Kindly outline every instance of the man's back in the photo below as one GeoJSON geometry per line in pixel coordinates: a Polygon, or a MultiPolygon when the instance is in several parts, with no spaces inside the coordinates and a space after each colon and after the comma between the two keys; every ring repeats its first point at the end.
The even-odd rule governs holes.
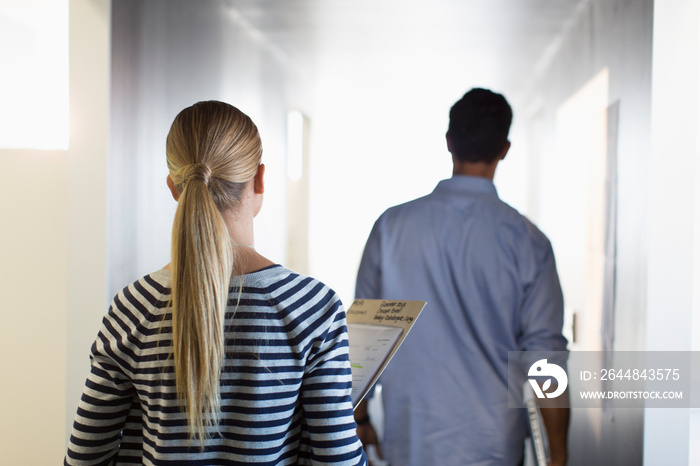
{"type": "Polygon", "coordinates": [[[527,428],[523,410],[508,408],[507,387],[507,351],[534,350],[566,350],[566,341],[562,336],[562,297],[550,243],[534,225],[500,200],[490,179],[470,176],[456,176],[441,182],[432,194],[389,210],[378,219],[368,241],[358,276],[356,294],[357,298],[411,299],[428,301],[428,305],[382,377],[386,422],[383,450],[386,458],[394,465],[490,465],[516,464],[522,459],[522,447],[527,428]]]}

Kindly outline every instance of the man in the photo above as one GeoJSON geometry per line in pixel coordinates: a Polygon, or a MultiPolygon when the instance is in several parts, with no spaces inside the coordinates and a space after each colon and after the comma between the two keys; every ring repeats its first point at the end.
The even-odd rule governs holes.
{"type": "MultiPolygon", "coordinates": [[[[563,321],[563,300],[550,241],[532,223],[498,198],[493,182],[496,167],[509,151],[508,135],[513,111],[503,96],[484,89],[473,89],[452,107],[446,143],[453,160],[453,178],[441,181],[431,194],[387,210],[376,222],[366,244],[357,279],[356,298],[421,300],[429,303],[380,379],[385,417],[384,436],[380,451],[392,466],[515,465],[522,464],[524,441],[529,432],[525,410],[508,407],[508,351],[565,351],[567,343],[561,332],[563,321]]],[[[564,465],[567,459],[566,437],[569,415],[567,408],[541,410],[550,441],[551,465],[564,465]]],[[[355,412],[360,438],[366,446],[376,443],[376,433],[367,416],[367,406],[364,400],[355,412]]]]}

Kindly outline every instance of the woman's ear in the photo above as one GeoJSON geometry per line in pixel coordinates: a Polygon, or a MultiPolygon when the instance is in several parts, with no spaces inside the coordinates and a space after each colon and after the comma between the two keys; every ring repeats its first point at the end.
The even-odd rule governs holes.
{"type": "Polygon", "coordinates": [[[176,202],[179,200],[180,194],[175,184],[170,176],[171,175],[168,175],[166,181],[167,185],[171,192],[172,196],[176,202]]]}
{"type": "Polygon", "coordinates": [[[262,207],[263,202],[264,184],[264,174],[265,168],[264,164],[260,164],[257,172],[253,179],[253,216],[255,217],[260,211],[262,207]]]}
{"type": "Polygon", "coordinates": [[[265,165],[260,163],[257,173],[254,177],[254,194],[264,194],[264,179],[265,165]]]}

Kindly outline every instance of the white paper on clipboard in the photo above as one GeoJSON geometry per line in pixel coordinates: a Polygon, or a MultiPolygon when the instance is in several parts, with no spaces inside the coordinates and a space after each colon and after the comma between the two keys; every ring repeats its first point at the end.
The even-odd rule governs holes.
{"type": "Polygon", "coordinates": [[[353,405],[356,405],[356,401],[371,387],[371,383],[382,367],[404,330],[399,327],[381,326],[369,324],[353,323],[348,323],[348,333],[353,336],[349,340],[349,354],[352,371],[352,395],[353,405]]]}

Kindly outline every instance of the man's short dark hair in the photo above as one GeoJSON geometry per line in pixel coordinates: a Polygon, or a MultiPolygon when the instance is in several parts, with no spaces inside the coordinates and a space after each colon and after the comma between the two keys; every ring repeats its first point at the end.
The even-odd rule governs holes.
{"type": "Polygon", "coordinates": [[[485,89],[475,88],[466,93],[461,99],[454,104],[450,111],[450,119],[447,136],[450,141],[453,156],[463,162],[493,162],[499,155],[508,141],[508,135],[512,119],[512,110],[506,99],[501,95],[485,89]]]}

